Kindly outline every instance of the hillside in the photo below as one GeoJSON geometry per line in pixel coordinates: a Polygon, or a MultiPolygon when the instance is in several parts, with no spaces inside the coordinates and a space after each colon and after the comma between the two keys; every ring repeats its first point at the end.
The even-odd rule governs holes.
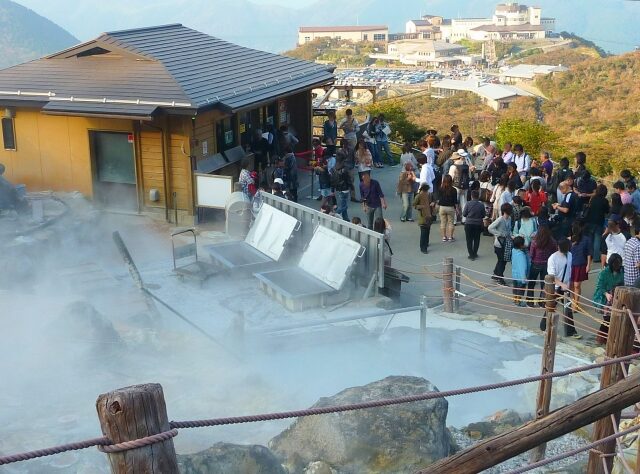
{"type": "Polygon", "coordinates": [[[64,49],[79,42],[76,38],[54,23],[30,10],[18,4],[8,0],[0,0],[0,68],[6,67],[28,61],[58,50],[64,49]]]}
{"type": "Polygon", "coordinates": [[[591,59],[599,59],[607,56],[606,52],[595,44],[578,36],[565,32],[561,32],[562,37],[571,40],[569,44],[556,48],[552,47],[544,49],[535,49],[528,51],[524,54],[516,55],[509,62],[512,64],[561,64],[565,66],[572,66],[591,59]]]}
{"type": "Polygon", "coordinates": [[[640,169],[640,80],[637,73],[640,69],[640,53],[629,53],[624,55],[586,61],[572,67],[569,72],[553,77],[538,79],[537,85],[549,99],[542,105],[546,123],[559,132],[562,144],[569,150],[583,149],[592,157],[591,161],[597,173],[601,175],[626,167],[640,169]]]}

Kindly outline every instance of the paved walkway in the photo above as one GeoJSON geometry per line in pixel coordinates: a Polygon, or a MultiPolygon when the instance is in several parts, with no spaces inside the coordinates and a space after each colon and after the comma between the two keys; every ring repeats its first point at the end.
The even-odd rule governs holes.
{"type": "MultiPolygon", "coordinates": [[[[442,282],[439,278],[442,268],[442,262],[445,257],[454,257],[454,263],[469,270],[462,269],[461,292],[469,297],[461,297],[461,311],[466,312],[495,315],[509,319],[531,329],[537,329],[543,312],[540,308],[527,308],[517,307],[508,299],[512,289],[498,286],[491,281],[489,277],[472,272],[492,273],[496,260],[493,250],[493,237],[482,236],[478,259],[474,261],[468,260],[463,225],[456,226],[455,233],[456,242],[446,243],[441,241],[439,221],[432,226],[429,253],[425,255],[419,252],[419,228],[416,223],[400,222],[401,208],[401,198],[396,195],[395,190],[400,167],[387,167],[373,170],[372,177],[380,182],[388,202],[388,208],[383,215],[392,225],[391,244],[394,254],[392,258],[392,266],[407,274],[411,279],[410,283],[403,285],[400,300],[401,305],[413,305],[418,303],[421,295],[427,295],[429,307],[441,304],[442,282]]],[[[587,336],[589,327],[592,331],[599,326],[596,320],[576,314],[575,318],[578,331],[589,341],[594,338],[587,336]]],[[[307,174],[301,177],[302,186],[299,190],[300,203],[317,209],[320,202],[306,198],[310,193],[310,179],[307,174]]],[[[583,296],[592,299],[597,273],[592,273],[589,280],[583,284],[583,296]]],[[[357,203],[350,203],[349,215],[363,217],[361,205],[357,203]]],[[[504,276],[510,277],[510,265],[508,265],[504,276]]],[[[599,319],[595,312],[590,311],[594,318],[599,319]]],[[[595,268],[599,269],[600,265],[596,263],[595,268]]],[[[317,197],[317,190],[313,190],[317,197]]]]}

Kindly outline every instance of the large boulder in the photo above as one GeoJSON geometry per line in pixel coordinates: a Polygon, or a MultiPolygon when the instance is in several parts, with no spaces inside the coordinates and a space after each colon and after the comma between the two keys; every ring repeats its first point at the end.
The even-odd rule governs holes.
{"type": "MultiPolygon", "coordinates": [[[[431,400],[379,408],[300,418],[286,430],[271,440],[269,445],[273,452],[279,455],[292,473],[302,473],[311,462],[322,461],[340,473],[387,473],[410,472],[449,455],[452,451],[452,439],[445,425],[448,407],[446,399],[431,400]]],[[[365,386],[349,388],[334,396],[320,399],[313,407],[326,407],[407,396],[438,390],[435,386],[423,378],[403,376],[392,376],[365,386]]]]}
{"type": "Polygon", "coordinates": [[[287,472],[269,449],[263,446],[255,445],[238,445],[223,443],[218,443],[208,449],[192,455],[178,455],[178,462],[181,474],[230,474],[234,473],[243,474],[287,474],[287,472]]]}

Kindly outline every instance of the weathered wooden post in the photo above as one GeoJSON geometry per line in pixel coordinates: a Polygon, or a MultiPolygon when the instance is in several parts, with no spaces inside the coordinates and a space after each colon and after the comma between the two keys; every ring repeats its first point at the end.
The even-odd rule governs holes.
{"type": "Polygon", "coordinates": [[[427,306],[426,297],[422,295],[420,302],[421,307],[420,312],[420,349],[421,353],[424,353],[426,349],[426,326],[427,306]]]}
{"type": "Polygon", "coordinates": [[[453,313],[453,296],[454,294],[453,277],[454,270],[453,259],[452,257],[444,257],[442,278],[443,282],[443,295],[444,311],[448,313],[453,313]]]}
{"type": "MultiPolygon", "coordinates": [[[[153,435],[170,431],[163,391],[160,384],[143,384],[124,388],[100,395],[97,400],[96,405],[102,431],[105,436],[115,444],[137,440],[153,435]]],[[[179,474],[176,456],[172,438],[158,443],[138,448],[108,454],[112,474],[123,474],[133,472],[142,472],[150,474],[179,474]]]]}
{"type": "MultiPolygon", "coordinates": [[[[609,358],[615,358],[630,355],[633,350],[635,335],[633,325],[628,316],[627,310],[630,309],[634,314],[640,312],[640,289],[629,287],[618,287],[615,291],[612,308],[605,355],[609,358]]],[[[623,369],[619,364],[603,367],[601,375],[601,389],[614,385],[625,377],[623,369]]],[[[614,433],[611,418],[607,416],[597,421],[594,426],[593,437],[594,441],[610,436],[614,433]]],[[[588,474],[605,474],[605,468],[599,453],[590,452],[589,457],[588,474]]],[[[615,453],[616,441],[611,441],[600,446],[599,451],[605,455],[615,453]]],[[[609,456],[604,459],[608,472],[612,472],[613,458],[609,456]]],[[[617,424],[620,419],[620,411],[613,413],[617,424]]]]}
{"type": "MultiPolygon", "coordinates": [[[[545,308],[546,328],[542,358],[542,375],[553,372],[554,368],[558,323],[559,317],[555,310],[556,306],[554,277],[548,274],[545,278],[545,308]]],[[[542,418],[549,414],[552,389],[552,379],[540,380],[536,403],[536,419],[542,418]]],[[[546,447],[546,442],[533,449],[530,454],[530,462],[533,463],[537,462],[544,458],[546,447]]]]}

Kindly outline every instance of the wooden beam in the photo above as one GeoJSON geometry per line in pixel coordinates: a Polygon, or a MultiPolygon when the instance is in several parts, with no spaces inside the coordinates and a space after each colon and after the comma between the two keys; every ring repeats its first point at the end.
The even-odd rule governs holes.
{"type": "Polygon", "coordinates": [[[420,470],[417,474],[475,474],[528,451],[537,446],[574,431],[640,401],[640,372],[616,384],[588,395],[571,404],[553,412],[544,418],[532,421],[517,428],[483,441],[469,448],[420,470]]]}
{"type": "MultiPolygon", "coordinates": [[[[633,325],[628,316],[627,308],[636,313],[640,312],[640,289],[629,287],[619,287],[615,290],[612,308],[606,348],[606,354],[608,358],[615,358],[632,354],[635,337],[633,325]]],[[[593,452],[589,453],[588,474],[603,474],[612,470],[613,458],[609,457],[602,459],[598,453],[593,452]],[[605,463],[608,471],[605,471],[605,463]]],[[[622,365],[617,364],[604,367],[601,374],[601,389],[614,385],[625,377],[622,365]]],[[[592,436],[594,441],[610,436],[615,432],[611,418],[607,416],[596,422],[592,436]]],[[[600,446],[599,451],[605,454],[615,454],[616,442],[612,441],[600,446]]],[[[621,410],[612,412],[615,418],[615,424],[619,423],[621,410]]]]}
{"type": "Polygon", "coordinates": [[[454,303],[453,299],[454,295],[453,274],[454,270],[453,259],[452,257],[445,257],[443,264],[443,273],[442,277],[443,285],[443,295],[444,311],[448,313],[453,313],[454,309],[454,303]]]}

